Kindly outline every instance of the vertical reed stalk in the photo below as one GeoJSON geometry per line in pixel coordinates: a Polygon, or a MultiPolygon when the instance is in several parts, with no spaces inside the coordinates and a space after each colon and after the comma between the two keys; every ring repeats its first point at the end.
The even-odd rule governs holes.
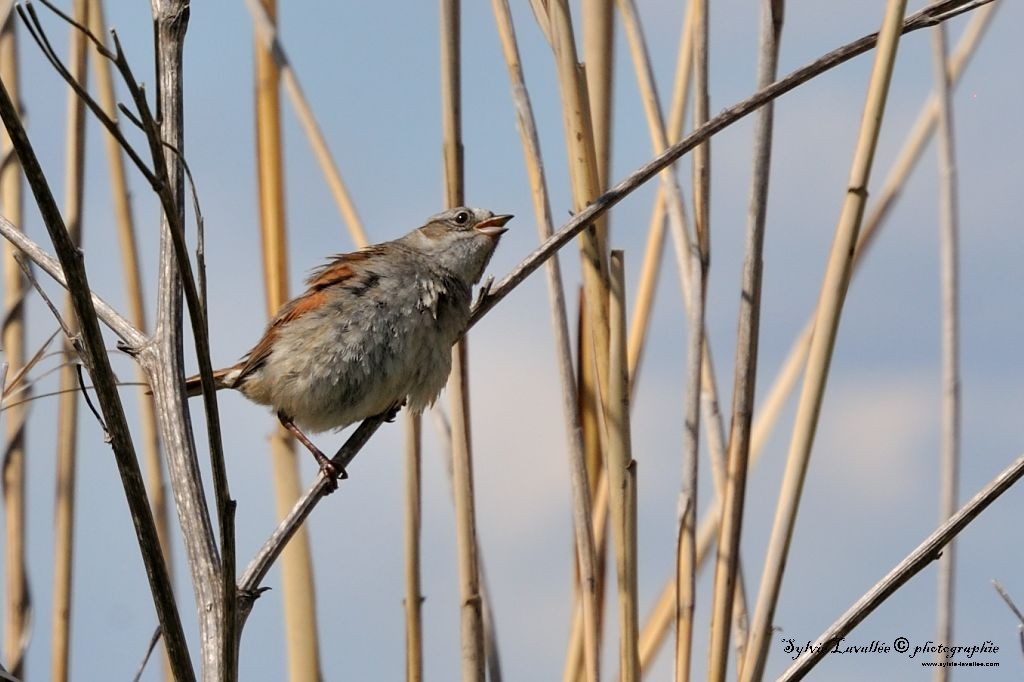
{"type": "Polygon", "coordinates": [[[263,48],[259,51],[276,66],[276,76],[282,81],[295,109],[300,124],[307,137],[337,206],[347,224],[354,243],[361,248],[368,243],[362,222],[327,144],[322,131],[305,96],[300,84],[279,40],[273,17],[274,10],[266,0],[245,0],[252,16],[258,44],[263,48]]]}
{"type": "MultiPolygon", "coordinates": [[[[590,117],[598,191],[602,192],[607,188],[610,177],[614,74],[614,0],[583,0],[581,15],[583,59],[586,65],[584,77],[580,79],[580,85],[585,87],[590,117]]],[[[584,444],[591,485],[596,487],[604,461],[599,433],[600,409],[598,378],[592,333],[581,337],[584,353],[579,356],[584,400],[582,406],[583,410],[584,444]]],[[[603,596],[605,588],[604,572],[607,544],[603,540],[595,545],[596,570],[592,577],[595,581],[596,608],[594,625],[597,629],[597,638],[593,645],[600,650],[603,596]]],[[[571,644],[569,656],[575,670],[571,680],[581,680],[585,671],[579,668],[584,663],[582,647],[587,645],[583,609],[576,609],[573,616],[571,644]]],[[[583,578],[577,569],[573,596],[578,599],[588,599],[580,591],[583,578]]],[[[599,229],[606,233],[608,221],[604,219],[599,229]]],[[[592,499],[598,494],[593,486],[588,493],[592,499]]]]}
{"type": "MultiPolygon", "coordinates": [[[[631,391],[635,393],[636,382],[639,371],[659,276],[664,242],[666,211],[666,185],[659,184],[648,232],[648,237],[636,293],[629,340],[629,371],[631,383],[631,391]]],[[[679,140],[683,128],[692,73],[693,41],[693,23],[697,0],[689,0],[681,32],[671,106],[665,133],[666,143],[673,144],[679,140]]],[[[680,261],[680,271],[686,266],[680,261]]],[[[686,229],[685,223],[682,229],[685,235],[686,229]]],[[[685,203],[680,210],[685,212],[685,203]]],[[[638,76],[643,72],[638,68],[638,76]]]]}
{"type": "Polygon", "coordinates": [[[612,108],[614,49],[614,0],[584,0],[582,4],[583,54],[586,66],[587,88],[592,121],[595,156],[599,187],[606,189],[609,178],[611,155],[612,108]]]}
{"type": "Polygon", "coordinates": [[[741,670],[744,682],[763,678],[771,628],[821,406],[839,319],[851,272],[853,253],[864,212],[870,175],[899,41],[906,0],[890,0],[886,8],[865,106],[858,143],[851,169],[846,196],[838,224],[816,311],[814,330],[777,511],[769,544],[756,608],[750,631],[751,641],[741,670]]]}
{"type": "MultiPolygon", "coordinates": [[[[940,23],[932,31],[937,104],[937,128],[939,145],[940,207],[940,240],[942,315],[942,436],[940,522],[949,519],[958,509],[960,441],[959,311],[958,194],[950,77],[945,27],[940,23]]],[[[954,633],[955,575],[956,542],[952,539],[939,557],[937,642],[952,646],[954,633]]],[[[936,667],[934,678],[935,682],[946,682],[949,678],[949,667],[936,667]]],[[[945,654],[937,654],[937,661],[944,662],[945,654]]]]}
{"type": "MultiPolygon", "coordinates": [[[[267,313],[270,318],[289,300],[286,216],[285,205],[285,182],[281,144],[279,73],[271,50],[257,36],[255,49],[256,111],[256,134],[262,251],[267,313]]],[[[305,528],[300,528],[282,554],[284,626],[290,680],[311,680],[321,678],[316,617],[316,603],[309,535],[305,528]]],[[[294,441],[283,427],[277,425],[270,440],[277,515],[284,518],[302,492],[294,441]]],[[[276,16],[276,0],[261,0],[263,9],[272,23],[276,16]]]]}
{"type": "MultiPolygon", "coordinates": [[[[137,328],[144,331],[148,328],[134,224],[122,149],[114,137],[105,131],[100,134],[104,141],[109,165],[109,178],[118,237],[130,320],[137,328]]],[[[140,438],[145,469],[146,485],[163,555],[168,566],[173,566],[166,484],[162,467],[155,406],[152,395],[146,390],[147,374],[140,364],[135,366],[136,379],[140,385],[137,391],[139,404],[140,438]]],[[[89,55],[97,85],[97,99],[104,112],[113,119],[118,113],[110,62],[93,51],[89,55]]],[[[89,0],[89,31],[98,38],[105,35],[102,0],[89,0]]],[[[164,652],[164,679],[173,679],[169,660],[164,652]]]]}
{"type": "MultiPolygon", "coordinates": [[[[699,442],[700,395],[704,338],[704,312],[707,270],[710,256],[709,243],[710,144],[705,140],[693,150],[693,186],[695,242],[690,245],[690,260],[691,284],[687,297],[689,301],[689,336],[687,352],[687,379],[684,411],[683,464],[683,481],[679,507],[680,511],[677,565],[675,682],[686,682],[690,677],[692,650],[693,617],[695,602],[696,550],[697,466],[699,442]]],[[[694,78],[694,127],[698,128],[708,120],[708,0],[698,0],[694,20],[693,56],[694,78]]]]}
{"type": "MultiPolygon", "coordinates": [[[[25,404],[6,409],[2,467],[3,495],[5,526],[5,601],[3,607],[3,660],[12,674],[20,678],[24,672],[24,654],[28,645],[31,604],[28,588],[25,554],[26,530],[25,505],[25,435],[28,411],[25,404]]],[[[16,376],[26,362],[25,343],[25,302],[28,286],[21,269],[13,257],[17,250],[4,239],[3,252],[3,298],[4,310],[2,341],[9,376],[16,376]]],[[[0,171],[0,205],[4,216],[18,228],[22,227],[23,211],[21,167],[13,157],[0,171]]],[[[20,109],[18,94],[19,78],[14,13],[10,12],[0,30],[0,77],[20,109]]],[[[14,154],[13,146],[6,130],[0,128],[0,155],[14,154]]]]}
{"type": "MultiPolygon", "coordinates": [[[[854,255],[854,275],[884,222],[935,130],[938,113],[936,96],[932,94],[925,102],[879,193],[875,204],[860,233],[854,255]]],[[[794,341],[762,404],[757,411],[752,430],[749,464],[755,465],[784,405],[804,366],[813,328],[813,316],[794,341]]],[[[641,666],[646,671],[664,640],[671,620],[674,595],[674,579],[670,579],[665,586],[641,633],[641,666]]],[[[999,4],[992,4],[977,10],[965,29],[949,61],[950,86],[956,86],[999,4]]],[[[718,532],[721,508],[717,500],[712,503],[698,530],[698,565],[702,564],[711,540],[718,532]]]]}
{"type": "Polygon", "coordinates": [[[423,682],[423,668],[422,595],[420,576],[421,487],[421,418],[408,413],[405,420],[405,491],[406,495],[405,538],[405,584],[406,588],[404,606],[406,621],[406,682],[423,682]]]}
{"type": "MultiPolygon", "coordinates": [[[[588,336],[581,336],[580,353],[580,381],[586,454],[590,479],[596,482],[601,439],[598,416],[603,415],[606,424],[609,419],[607,399],[609,346],[608,311],[608,270],[605,220],[599,219],[579,234],[584,286],[581,330],[588,330],[588,336]]],[[[566,0],[551,0],[547,5],[546,21],[555,58],[562,108],[564,132],[575,210],[582,210],[601,194],[601,188],[585,69],[578,61],[571,14],[566,0]]],[[[600,537],[595,537],[596,557],[604,556],[600,537]]],[[[602,508],[596,508],[596,514],[603,514],[602,508]]]]}
{"type": "MultiPolygon", "coordinates": [[[[768,103],[755,114],[754,157],[740,301],[727,475],[715,573],[710,638],[708,680],[724,682],[728,668],[729,637],[739,570],[739,556],[756,382],[762,271],[762,259],[771,158],[774,103],[768,103]]],[[[783,21],[784,0],[762,0],[758,78],[758,88],[768,87],[777,76],[778,46],[783,21]]]]}
{"type": "MultiPolygon", "coordinates": [[[[569,674],[569,679],[576,680],[581,665],[589,682],[595,682],[599,679],[597,577],[594,541],[591,523],[593,512],[580,423],[580,412],[575,378],[573,374],[571,349],[563,286],[558,258],[554,257],[547,262],[548,289],[562,392],[564,416],[568,443],[573,512],[573,522],[580,603],[580,619],[573,618],[574,631],[579,633],[571,639],[579,643],[570,645],[568,659],[574,663],[575,670],[569,674]]],[[[513,97],[540,238],[544,240],[552,234],[551,211],[536,125],[524,77],[508,0],[493,0],[493,8],[512,87],[513,97]]]]}
{"type": "MultiPolygon", "coordinates": [[[[64,339],[64,364],[60,372],[57,423],[57,448],[54,532],[54,585],[52,613],[51,679],[60,682],[68,679],[74,546],[76,462],[78,399],[78,358],[69,339],[64,339]]],[[[85,119],[84,101],[69,87],[67,104],[64,217],[71,240],[79,248],[81,243],[82,204],[84,187],[85,119]]],[[[86,87],[86,37],[81,31],[71,30],[68,69],[73,78],[86,87]]],[[[84,26],[88,21],[88,0],[75,0],[71,9],[74,19],[84,26]]],[[[77,333],[78,327],[72,300],[69,293],[66,297],[64,318],[72,333],[77,333]]]]}
{"type": "MultiPolygon", "coordinates": [[[[451,408],[453,477],[461,608],[462,678],[463,682],[483,682],[485,669],[484,638],[474,499],[468,385],[467,341],[465,337],[452,349],[452,371],[448,385],[451,408]]],[[[464,200],[463,156],[461,137],[461,95],[460,0],[440,0],[441,93],[446,204],[450,207],[461,205],[464,200]]]]}
{"type": "Polygon", "coordinates": [[[635,464],[632,460],[627,369],[625,285],[623,255],[622,251],[612,251],[610,262],[610,351],[608,395],[609,418],[607,422],[608,438],[606,465],[608,481],[610,517],[615,548],[620,628],[620,679],[624,682],[636,682],[639,678],[637,582],[635,464]]]}

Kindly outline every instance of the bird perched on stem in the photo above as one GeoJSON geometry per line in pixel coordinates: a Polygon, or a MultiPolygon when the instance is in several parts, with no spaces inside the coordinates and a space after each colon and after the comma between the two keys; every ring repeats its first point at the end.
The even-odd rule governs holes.
{"type": "MultiPolygon", "coordinates": [[[[496,215],[487,210],[457,207],[431,217],[425,224],[400,238],[334,257],[310,276],[306,291],[282,307],[255,346],[237,364],[214,372],[215,387],[236,389],[253,402],[273,407],[282,425],[310,450],[333,486],[341,473],[305,434],[340,428],[365,418],[385,414],[392,418],[404,403],[416,414],[432,404],[444,386],[451,367],[451,348],[468,326],[473,285],[479,281],[512,215],[496,215]]],[[[185,380],[189,396],[202,393],[198,374],[185,380]]]]}

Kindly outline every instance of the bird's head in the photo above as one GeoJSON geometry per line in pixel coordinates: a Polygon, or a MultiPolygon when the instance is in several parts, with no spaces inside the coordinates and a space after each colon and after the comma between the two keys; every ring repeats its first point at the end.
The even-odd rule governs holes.
{"type": "Polygon", "coordinates": [[[478,283],[492,255],[501,235],[508,229],[504,226],[514,216],[510,215],[496,215],[488,210],[464,207],[455,207],[429,218],[426,224],[406,237],[412,246],[461,279],[468,285],[478,283]]]}

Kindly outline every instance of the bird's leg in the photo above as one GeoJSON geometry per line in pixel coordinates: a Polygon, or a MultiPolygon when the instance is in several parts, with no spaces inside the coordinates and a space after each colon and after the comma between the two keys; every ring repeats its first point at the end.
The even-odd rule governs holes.
{"type": "Polygon", "coordinates": [[[312,453],[328,482],[328,493],[337,489],[339,478],[344,479],[349,477],[344,469],[339,470],[326,455],[322,453],[298,427],[290,416],[281,411],[276,414],[281,424],[291,433],[312,453]]]}

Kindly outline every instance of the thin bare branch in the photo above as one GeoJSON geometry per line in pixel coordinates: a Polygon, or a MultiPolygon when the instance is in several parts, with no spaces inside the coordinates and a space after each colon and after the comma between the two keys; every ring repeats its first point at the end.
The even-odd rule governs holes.
{"type": "MultiPolygon", "coordinates": [[[[557,251],[623,199],[700,143],[740,120],[762,106],[817,76],[875,47],[878,40],[878,33],[872,33],[824,55],[810,64],[800,68],[744,100],[728,108],[645,164],[580,210],[549,239],[530,254],[490,290],[474,308],[470,326],[474,324],[557,251]]],[[[955,16],[989,4],[995,0],[942,0],[904,19],[901,32],[906,33],[930,27],[955,16]]]]}
{"type": "Polygon", "coordinates": [[[111,443],[128,502],[159,619],[168,637],[168,648],[176,675],[183,680],[195,679],[174,599],[167,567],[164,563],[129,430],[106,353],[81,254],[73,245],[43,173],[5,86],[0,82],[0,113],[34,194],[48,232],[61,261],[61,267],[67,274],[77,316],[82,327],[83,355],[100,397],[100,402],[111,438],[111,443]]]}
{"type": "Polygon", "coordinates": [[[940,526],[817,638],[807,652],[803,655],[779,677],[779,682],[794,682],[803,678],[829,651],[840,640],[850,632],[890,596],[929,564],[940,557],[944,547],[991,504],[1024,476],[1024,456],[1023,454],[980,491],[955,514],[940,526]]]}

